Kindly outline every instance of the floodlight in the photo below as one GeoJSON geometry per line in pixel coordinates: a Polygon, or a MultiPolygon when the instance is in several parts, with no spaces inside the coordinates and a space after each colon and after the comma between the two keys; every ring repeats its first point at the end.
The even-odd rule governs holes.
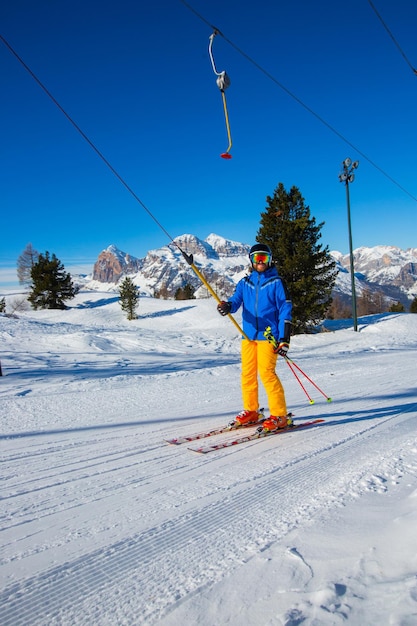
{"type": "Polygon", "coordinates": [[[343,169],[338,176],[340,181],[345,183],[346,191],[347,208],[348,218],[349,247],[350,251],[350,271],[351,277],[352,299],[352,306],[354,330],[357,331],[357,312],[356,299],[355,278],[354,265],[353,250],[351,224],[350,207],[349,184],[355,180],[354,170],[359,166],[359,161],[357,160],[352,163],[351,158],[346,158],[342,163],[343,169]]]}

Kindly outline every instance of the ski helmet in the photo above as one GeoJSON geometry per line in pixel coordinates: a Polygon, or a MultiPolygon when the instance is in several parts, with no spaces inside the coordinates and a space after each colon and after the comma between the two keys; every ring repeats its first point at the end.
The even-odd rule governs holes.
{"type": "Polygon", "coordinates": [[[249,258],[255,252],[264,252],[270,254],[272,257],[272,254],[271,250],[268,245],[259,243],[252,246],[249,253],[249,258]]]}
{"type": "Polygon", "coordinates": [[[251,262],[253,266],[253,255],[257,252],[268,254],[270,258],[270,261],[266,264],[268,268],[269,267],[271,266],[272,256],[271,248],[264,243],[257,243],[250,249],[249,253],[249,257],[251,261],[251,262]]]}

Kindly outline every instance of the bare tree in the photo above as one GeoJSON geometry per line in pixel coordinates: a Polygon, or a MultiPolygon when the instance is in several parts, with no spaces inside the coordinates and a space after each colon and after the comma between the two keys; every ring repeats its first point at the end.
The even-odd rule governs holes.
{"type": "Polygon", "coordinates": [[[361,316],[366,315],[382,313],[386,312],[388,309],[386,297],[384,296],[383,292],[379,291],[373,292],[368,288],[364,288],[362,292],[357,301],[358,316],[359,314],[361,316]]]}
{"type": "Polygon", "coordinates": [[[17,274],[20,285],[30,285],[32,281],[31,273],[33,266],[37,263],[39,258],[39,254],[33,247],[31,243],[28,243],[22,254],[18,257],[17,262],[17,274]]]}
{"type": "Polygon", "coordinates": [[[327,319],[347,319],[352,317],[352,309],[339,295],[335,295],[332,300],[331,304],[327,310],[326,315],[327,319]]]}
{"type": "Polygon", "coordinates": [[[30,305],[27,299],[27,296],[21,295],[23,296],[17,296],[12,299],[8,299],[7,305],[9,310],[10,314],[13,315],[18,312],[27,311],[30,309],[30,305]]]}

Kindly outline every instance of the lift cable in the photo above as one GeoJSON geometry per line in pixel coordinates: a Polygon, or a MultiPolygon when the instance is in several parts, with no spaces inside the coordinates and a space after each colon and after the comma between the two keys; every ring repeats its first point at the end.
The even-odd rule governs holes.
{"type": "Polygon", "coordinates": [[[183,4],[202,21],[215,31],[232,47],[242,56],[253,65],[268,78],[277,85],[306,110],[310,113],[331,131],[360,155],[382,174],[412,199],[417,202],[417,197],[415,196],[399,183],[369,157],[326,121],[310,107],[281,83],[269,72],[251,57],[229,39],[215,26],[214,26],[193,8],[189,3],[184,0],[179,0],[183,4]]]}
{"type": "Polygon", "coordinates": [[[371,7],[382,24],[401,54],[409,67],[410,67],[414,74],[417,75],[417,69],[414,68],[405,53],[392,33],[383,19],[379,13],[371,0],[368,1],[371,7]]]}
{"type": "Polygon", "coordinates": [[[143,208],[170,240],[173,241],[171,236],[127,183],[96,146],[83,131],[65,110],[51,93],[30,68],[12,47],[4,37],[0,33],[0,38],[6,46],[46,94],[64,115],[77,131],[96,153],[105,164],[128,191],[143,208]]]}
{"type": "MultiPolygon", "coordinates": [[[[46,94],[64,115],[77,131],[105,164],[133,197],[142,207],[150,217],[164,233],[170,241],[179,251],[187,263],[218,303],[221,302],[220,298],[194,263],[193,254],[187,254],[174,239],[160,222],[106,158],[102,153],[83,131],[29,67],[0,33],[0,39],[17,59],[46,94]]],[[[238,331],[244,338],[249,339],[230,312],[227,316],[234,325],[238,331]]]]}

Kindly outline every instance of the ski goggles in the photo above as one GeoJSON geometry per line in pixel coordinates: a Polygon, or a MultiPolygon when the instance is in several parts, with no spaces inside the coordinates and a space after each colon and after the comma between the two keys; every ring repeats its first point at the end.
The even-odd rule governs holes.
{"type": "Polygon", "coordinates": [[[250,255],[250,256],[252,264],[256,264],[261,263],[267,265],[271,263],[272,258],[271,254],[264,252],[255,252],[250,255]]]}

